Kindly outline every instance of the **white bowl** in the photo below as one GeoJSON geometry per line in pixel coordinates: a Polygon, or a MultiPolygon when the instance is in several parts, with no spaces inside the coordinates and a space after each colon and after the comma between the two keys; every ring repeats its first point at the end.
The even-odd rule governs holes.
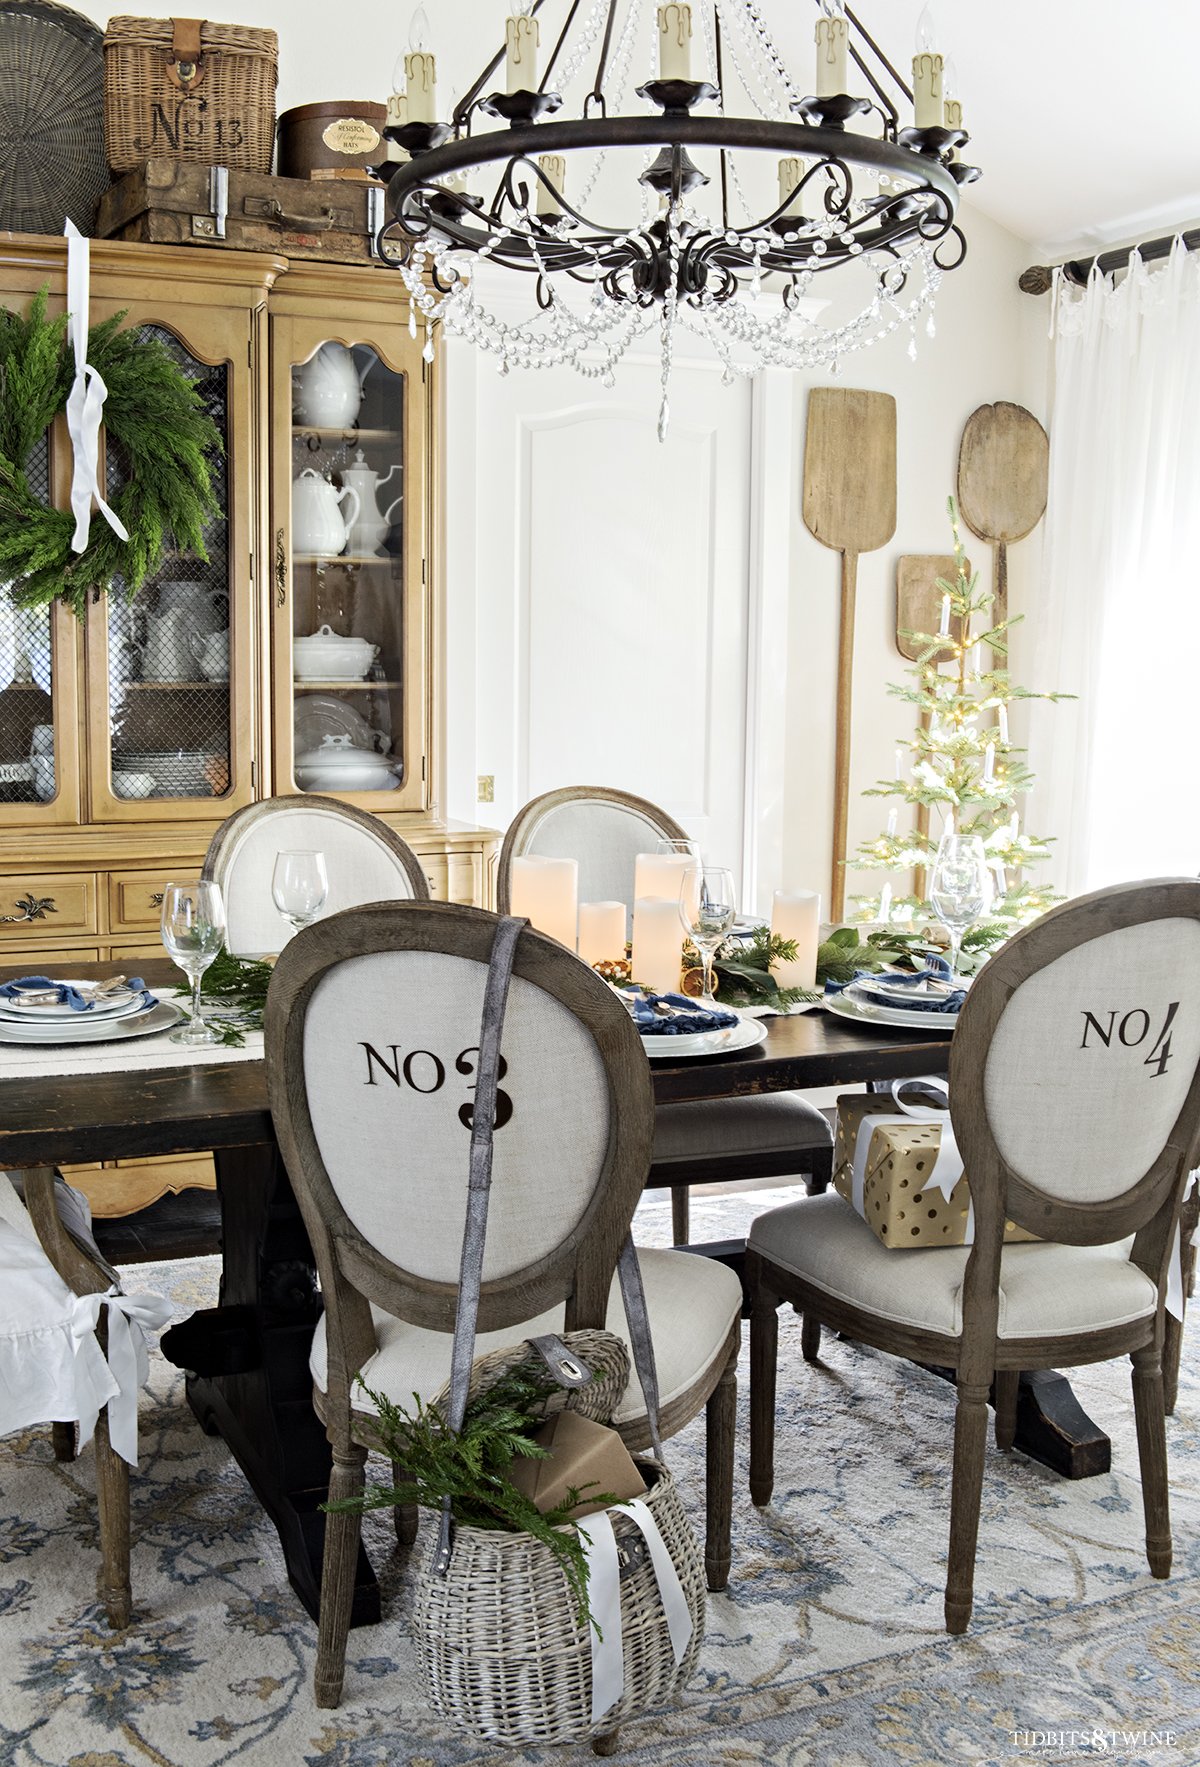
{"type": "Polygon", "coordinates": [[[112,783],[115,796],[122,799],[146,799],[153,793],[157,785],[157,779],[153,774],[146,772],[130,772],[114,771],[112,775],[112,783]]]}

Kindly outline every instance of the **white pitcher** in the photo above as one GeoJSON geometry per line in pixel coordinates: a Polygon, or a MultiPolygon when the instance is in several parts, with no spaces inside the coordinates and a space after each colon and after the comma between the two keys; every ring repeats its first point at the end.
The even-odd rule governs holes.
{"type": "Polygon", "coordinates": [[[354,490],[360,499],[359,516],[349,524],[348,550],[359,555],[378,552],[381,543],[390,529],[392,512],[404,502],[402,491],[382,512],[379,507],[379,492],[396,473],[402,472],[402,465],[398,461],[382,477],[367,464],[362,448],[356,451],[353,464],[340,470],[343,485],[354,490]]]}
{"type": "Polygon", "coordinates": [[[292,484],[292,543],[295,552],[325,558],[336,558],[346,547],[349,529],[357,522],[360,507],[358,493],[348,485],[339,493],[329,480],[312,468],[305,468],[292,484]],[[348,498],[352,506],[348,521],[342,518],[341,505],[348,498]]]}
{"type": "Polygon", "coordinates": [[[341,343],[330,341],[321,345],[313,357],[306,363],[293,368],[293,420],[318,427],[349,428],[356,422],[362,399],[364,380],[377,359],[372,353],[361,370],[349,348],[341,343]]]}

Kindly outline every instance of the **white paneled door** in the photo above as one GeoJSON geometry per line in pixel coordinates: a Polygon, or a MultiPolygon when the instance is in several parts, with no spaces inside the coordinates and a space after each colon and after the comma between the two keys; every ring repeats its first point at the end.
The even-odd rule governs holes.
{"type": "MultiPolygon", "coordinates": [[[[670,431],[665,445],[657,441],[658,366],[650,361],[623,365],[615,390],[582,381],[570,371],[497,375],[489,362],[476,365],[473,388],[476,680],[474,749],[478,772],[495,777],[494,821],[502,828],[526,799],[563,784],[603,783],[629,789],[662,805],[696,836],[712,862],[743,868],[752,396],[748,383],[726,388],[708,365],[677,364],[672,381],[670,431]]],[[[450,596],[467,561],[451,542],[450,596]]],[[[452,408],[448,481],[453,491],[458,453],[452,408]]]]}

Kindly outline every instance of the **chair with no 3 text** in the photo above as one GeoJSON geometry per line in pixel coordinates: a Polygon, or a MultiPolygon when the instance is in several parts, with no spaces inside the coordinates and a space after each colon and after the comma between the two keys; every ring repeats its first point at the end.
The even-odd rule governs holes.
{"type": "MultiPolygon", "coordinates": [[[[681,1246],[689,1241],[689,1185],[804,1174],[810,1191],[825,1190],[832,1173],[832,1132],[823,1112],[796,1093],[774,1094],[667,1104],[656,1108],[654,1154],[647,1187],[672,1189],[673,1240],[681,1246]]],[[[534,798],[515,817],[502,844],[497,883],[497,903],[502,914],[510,911],[513,858],[531,856],[574,858],[579,862],[579,899],[623,901],[632,911],[636,855],[654,851],[658,840],[687,841],[686,830],[657,805],[612,787],[563,787],[534,798]]]]}
{"type": "MultiPolygon", "coordinates": [[[[449,1374],[466,1204],[472,1097],[485,981],[498,918],[481,910],[443,903],[375,904],[318,922],[287,944],[270,981],[265,1030],[270,1101],[276,1131],[316,1256],[326,1308],[312,1346],[313,1398],[334,1451],[330,1499],[353,1498],[363,1487],[367,1444],[378,1443],[377,1414],[357,1378],[403,1407],[438,1394],[449,1374]]],[[[648,1066],[630,1017],[603,981],[555,941],[526,926],[520,933],[503,1031],[495,1145],[476,1355],[549,1332],[607,1326],[629,1340],[614,1267],[644,1184],[654,1129],[648,1066]]],[[[741,1284],[731,1269],[686,1252],[649,1250],[638,1252],[657,1367],[662,1436],[672,1435],[702,1410],[707,1411],[707,1572],[710,1589],[728,1579],[741,1284]]],[[[315,1690],[318,1705],[340,1701],[360,1520],[354,1511],[327,1518],[315,1690]]],[[[651,1432],[636,1377],[612,1420],[632,1449],[646,1448],[651,1432]]],[[[412,1540],[416,1512],[396,1512],[401,1540],[412,1540]]]]}
{"type": "Polygon", "coordinates": [[[773,1490],[777,1308],[786,1301],[804,1316],[803,1354],[816,1360],[822,1323],[860,1343],[957,1372],[946,1618],[950,1633],[963,1633],[971,1616],[990,1389],[994,1381],[997,1445],[1012,1447],[1019,1371],[1130,1357],[1149,1567],[1156,1578],[1168,1576],[1171,1560],[1162,1364],[1166,1294],[1178,1265],[1180,1208],[1189,1173],[1200,1157],[1200,881],[1169,879],[1106,889],[1060,907],[1014,937],[975,978],[956,1028],[950,1058],[950,1113],[975,1208],[974,1246],[902,1250],[885,1247],[848,1203],[834,1192],[770,1212],[756,1220],[747,1246],[751,1304],[751,1496],[767,1504],[773,1490]],[[1038,1242],[1002,1244],[1006,1219],[1038,1236],[1038,1242]]]}

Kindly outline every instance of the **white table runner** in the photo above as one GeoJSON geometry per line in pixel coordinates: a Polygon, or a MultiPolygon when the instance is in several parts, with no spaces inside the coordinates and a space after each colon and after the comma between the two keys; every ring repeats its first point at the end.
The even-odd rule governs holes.
{"type": "MultiPolygon", "coordinates": [[[[170,1042],[170,1030],[157,1035],[111,1043],[93,1042],[76,1045],[0,1045],[0,1078],[33,1078],[70,1075],[102,1074],[262,1060],[265,1043],[262,1032],[247,1031],[242,1049],[222,1045],[193,1047],[170,1042]]],[[[190,992],[158,987],[154,996],[164,1002],[173,1002],[188,1010],[190,992]]]]}

